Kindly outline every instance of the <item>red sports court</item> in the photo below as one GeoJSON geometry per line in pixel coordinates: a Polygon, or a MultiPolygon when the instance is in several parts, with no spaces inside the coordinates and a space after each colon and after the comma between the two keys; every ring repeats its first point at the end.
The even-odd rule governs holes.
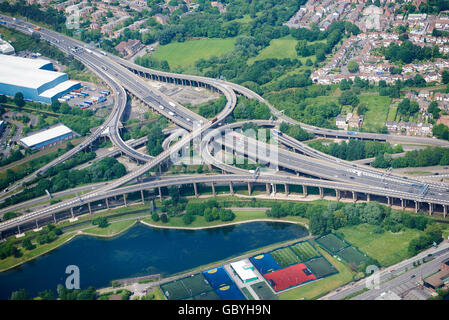
{"type": "Polygon", "coordinates": [[[265,279],[269,282],[275,291],[280,291],[291,287],[296,286],[304,282],[316,279],[315,275],[313,275],[309,269],[302,263],[285,268],[264,275],[265,279]]]}

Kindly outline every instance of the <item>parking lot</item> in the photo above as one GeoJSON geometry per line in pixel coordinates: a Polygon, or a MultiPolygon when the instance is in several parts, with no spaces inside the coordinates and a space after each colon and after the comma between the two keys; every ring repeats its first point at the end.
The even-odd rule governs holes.
{"type": "Polygon", "coordinates": [[[93,111],[103,108],[109,107],[113,105],[113,99],[110,94],[109,90],[90,83],[81,82],[82,87],[71,92],[58,99],[61,103],[66,102],[72,107],[78,107],[82,109],[89,109],[93,111]]]}

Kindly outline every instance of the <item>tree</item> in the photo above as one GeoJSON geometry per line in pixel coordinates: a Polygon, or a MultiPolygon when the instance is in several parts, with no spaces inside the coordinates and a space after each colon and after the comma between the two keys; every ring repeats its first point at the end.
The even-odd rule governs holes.
{"type": "Polygon", "coordinates": [[[17,106],[22,107],[25,105],[24,97],[22,93],[21,92],[17,92],[14,97],[14,102],[17,106]]]}
{"type": "Polygon", "coordinates": [[[54,300],[54,292],[51,290],[45,290],[43,291],[38,293],[38,297],[43,300],[54,300]]]}
{"type": "Polygon", "coordinates": [[[20,290],[12,292],[10,299],[11,300],[30,300],[30,297],[26,289],[20,289],[20,290]]]}
{"type": "Polygon", "coordinates": [[[151,216],[151,217],[154,222],[158,222],[160,218],[159,219],[159,215],[155,212],[153,212],[151,216]]]}
{"type": "Polygon", "coordinates": [[[352,73],[355,73],[359,71],[359,65],[354,61],[352,60],[348,62],[347,67],[348,71],[352,73]]]}
{"type": "Polygon", "coordinates": [[[168,217],[166,213],[162,213],[164,214],[161,214],[160,219],[163,223],[167,223],[168,221],[168,217]]]}
{"type": "Polygon", "coordinates": [[[449,82],[449,71],[445,70],[442,73],[442,81],[444,84],[448,84],[449,82]]]}
{"type": "Polygon", "coordinates": [[[22,247],[27,250],[31,250],[34,249],[35,246],[34,246],[29,238],[27,238],[22,241],[22,247]]]}
{"type": "Polygon", "coordinates": [[[95,219],[92,222],[93,225],[97,225],[100,228],[106,228],[108,226],[108,222],[106,217],[99,217],[95,219]]]}
{"type": "Polygon", "coordinates": [[[187,213],[183,215],[182,218],[184,224],[187,225],[191,224],[194,221],[195,217],[191,214],[187,214],[187,213]]]}

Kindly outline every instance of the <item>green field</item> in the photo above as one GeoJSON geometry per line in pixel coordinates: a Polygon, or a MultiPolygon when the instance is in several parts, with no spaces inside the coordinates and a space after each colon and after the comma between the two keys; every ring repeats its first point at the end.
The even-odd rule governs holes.
{"type": "Polygon", "coordinates": [[[193,297],[193,300],[220,300],[219,296],[214,292],[216,291],[209,291],[200,294],[193,297]]]}
{"type": "Polygon", "coordinates": [[[367,257],[352,246],[350,246],[338,252],[338,256],[339,256],[345,261],[348,263],[352,263],[358,266],[360,265],[367,260],[367,257]]]}
{"type": "Polygon", "coordinates": [[[256,283],[252,285],[251,286],[251,287],[260,299],[261,300],[278,300],[278,298],[267,285],[264,281],[256,283]]]}
{"type": "Polygon", "coordinates": [[[318,243],[328,250],[334,254],[343,248],[347,247],[349,245],[340,239],[335,235],[331,233],[324,236],[316,240],[317,244],[318,243]]]}
{"type": "Polygon", "coordinates": [[[366,104],[368,110],[366,111],[363,125],[363,129],[372,131],[376,129],[384,126],[389,112],[389,107],[391,103],[391,99],[390,97],[374,95],[366,95],[364,96],[359,96],[360,104],[366,104]]]}
{"type": "Polygon", "coordinates": [[[219,56],[234,49],[235,38],[227,38],[225,39],[207,39],[191,40],[183,42],[175,42],[165,45],[157,46],[152,56],[158,60],[166,60],[170,67],[180,67],[185,69],[193,66],[194,62],[201,58],[206,59],[214,55],[219,56]]]}
{"type": "Polygon", "coordinates": [[[317,278],[320,278],[328,275],[334,273],[338,272],[336,268],[329,262],[324,258],[323,257],[319,257],[305,262],[305,264],[312,272],[317,278]]]}
{"type": "Polygon", "coordinates": [[[279,265],[283,268],[293,264],[299,263],[300,261],[297,255],[288,247],[284,248],[282,248],[274,251],[270,253],[279,265]]]}
{"type": "Polygon", "coordinates": [[[135,224],[136,220],[125,220],[123,221],[113,222],[108,225],[107,227],[103,228],[95,227],[84,230],[83,233],[90,234],[88,235],[105,236],[113,236],[118,234],[126,230],[135,224]]]}
{"type": "Polygon", "coordinates": [[[367,224],[363,224],[355,226],[347,227],[338,230],[343,233],[345,240],[356,246],[360,250],[369,256],[379,261],[380,264],[385,267],[399,262],[407,258],[408,254],[407,252],[410,241],[423,233],[421,231],[414,229],[405,229],[398,233],[392,233],[386,230],[383,234],[374,233],[375,226],[367,224]]]}
{"type": "Polygon", "coordinates": [[[387,121],[394,121],[396,120],[397,110],[397,105],[393,105],[391,106],[390,107],[388,112],[387,121]]]}
{"type": "Polygon", "coordinates": [[[304,242],[298,243],[290,247],[291,250],[299,257],[300,261],[305,261],[317,256],[319,256],[319,254],[317,251],[310,242],[306,241],[304,242]]]}
{"type": "Polygon", "coordinates": [[[270,41],[270,45],[261,50],[257,56],[253,58],[248,59],[248,66],[259,60],[274,58],[280,59],[285,58],[291,58],[289,59],[299,58],[296,52],[295,48],[297,41],[290,36],[278,39],[274,39],[270,41]]]}
{"type": "Polygon", "coordinates": [[[203,292],[212,290],[212,288],[201,273],[199,273],[182,279],[182,282],[185,287],[191,294],[191,296],[194,296],[198,294],[203,292]]]}

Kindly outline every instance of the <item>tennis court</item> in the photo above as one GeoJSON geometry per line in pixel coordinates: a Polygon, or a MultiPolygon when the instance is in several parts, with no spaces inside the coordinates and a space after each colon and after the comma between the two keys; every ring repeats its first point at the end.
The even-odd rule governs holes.
{"type": "Polygon", "coordinates": [[[352,263],[358,266],[365,262],[368,258],[367,256],[362,253],[352,246],[345,248],[339,252],[338,251],[338,256],[339,256],[345,261],[348,263],[352,263]]]}
{"type": "Polygon", "coordinates": [[[190,294],[192,296],[194,296],[198,294],[203,292],[212,290],[212,288],[201,273],[200,273],[181,279],[182,283],[187,290],[190,294]]]}
{"type": "Polygon", "coordinates": [[[267,273],[270,272],[281,269],[281,268],[274,258],[269,253],[265,253],[265,254],[258,255],[249,259],[251,262],[257,269],[262,275],[267,273]]]}
{"type": "Polygon", "coordinates": [[[247,300],[243,294],[233,282],[232,284],[228,285],[222,286],[219,288],[215,289],[216,294],[217,293],[221,300],[247,300]]]}
{"type": "Polygon", "coordinates": [[[195,296],[194,298],[193,296],[193,300],[220,300],[220,297],[213,291],[208,291],[195,296]]]}
{"type": "Polygon", "coordinates": [[[167,298],[169,300],[174,300],[185,299],[191,296],[187,289],[183,285],[181,280],[177,280],[172,282],[171,282],[161,285],[161,289],[164,294],[167,298]]]}
{"type": "Polygon", "coordinates": [[[222,266],[217,268],[212,269],[202,272],[202,273],[212,287],[213,288],[215,289],[221,286],[226,285],[232,284],[234,283],[222,266]]]}
{"type": "Polygon", "coordinates": [[[299,258],[301,262],[303,262],[310,259],[321,255],[309,241],[305,241],[303,242],[297,243],[291,246],[290,248],[299,258]]]}
{"type": "Polygon", "coordinates": [[[349,246],[349,244],[348,244],[339,238],[334,234],[331,233],[320,238],[315,240],[318,243],[322,246],[328,251],[333,254],[335,254],[342,249],[349,246]]]}
{"type": "Polygon", "coordinates": [[[284,290],[288,288],[293,287],[306,282],[316,279],[315,275],[307,268],[305,264],[301,263],[286,268],[269,273],[263,276],[268,281],[275,291],[279,291],[284,290]]]}
{"type": "Polygon", "coordinates": [[[283,248],[270,252],[271,255],[279,265],[282,268],[286,267],[290,265],[295,264],[300,262],[300,260],[296,254],[288,247],[284,248],[283,248]]]}
{"type": "Polygon", "coordinates": [[[278,298],[272,291],[264,281],[256,283],[252,285],[251,286],[251,287],[260,299],[261,300],[278,300],[278,298]]]}
{"type": "Polygon", "coordinates": [[[324,277],[338,272],[338,270],[328,261],[323,257],[318,257],[305,262],[305,264],[314,275],[318,278],[324,277]]]}

